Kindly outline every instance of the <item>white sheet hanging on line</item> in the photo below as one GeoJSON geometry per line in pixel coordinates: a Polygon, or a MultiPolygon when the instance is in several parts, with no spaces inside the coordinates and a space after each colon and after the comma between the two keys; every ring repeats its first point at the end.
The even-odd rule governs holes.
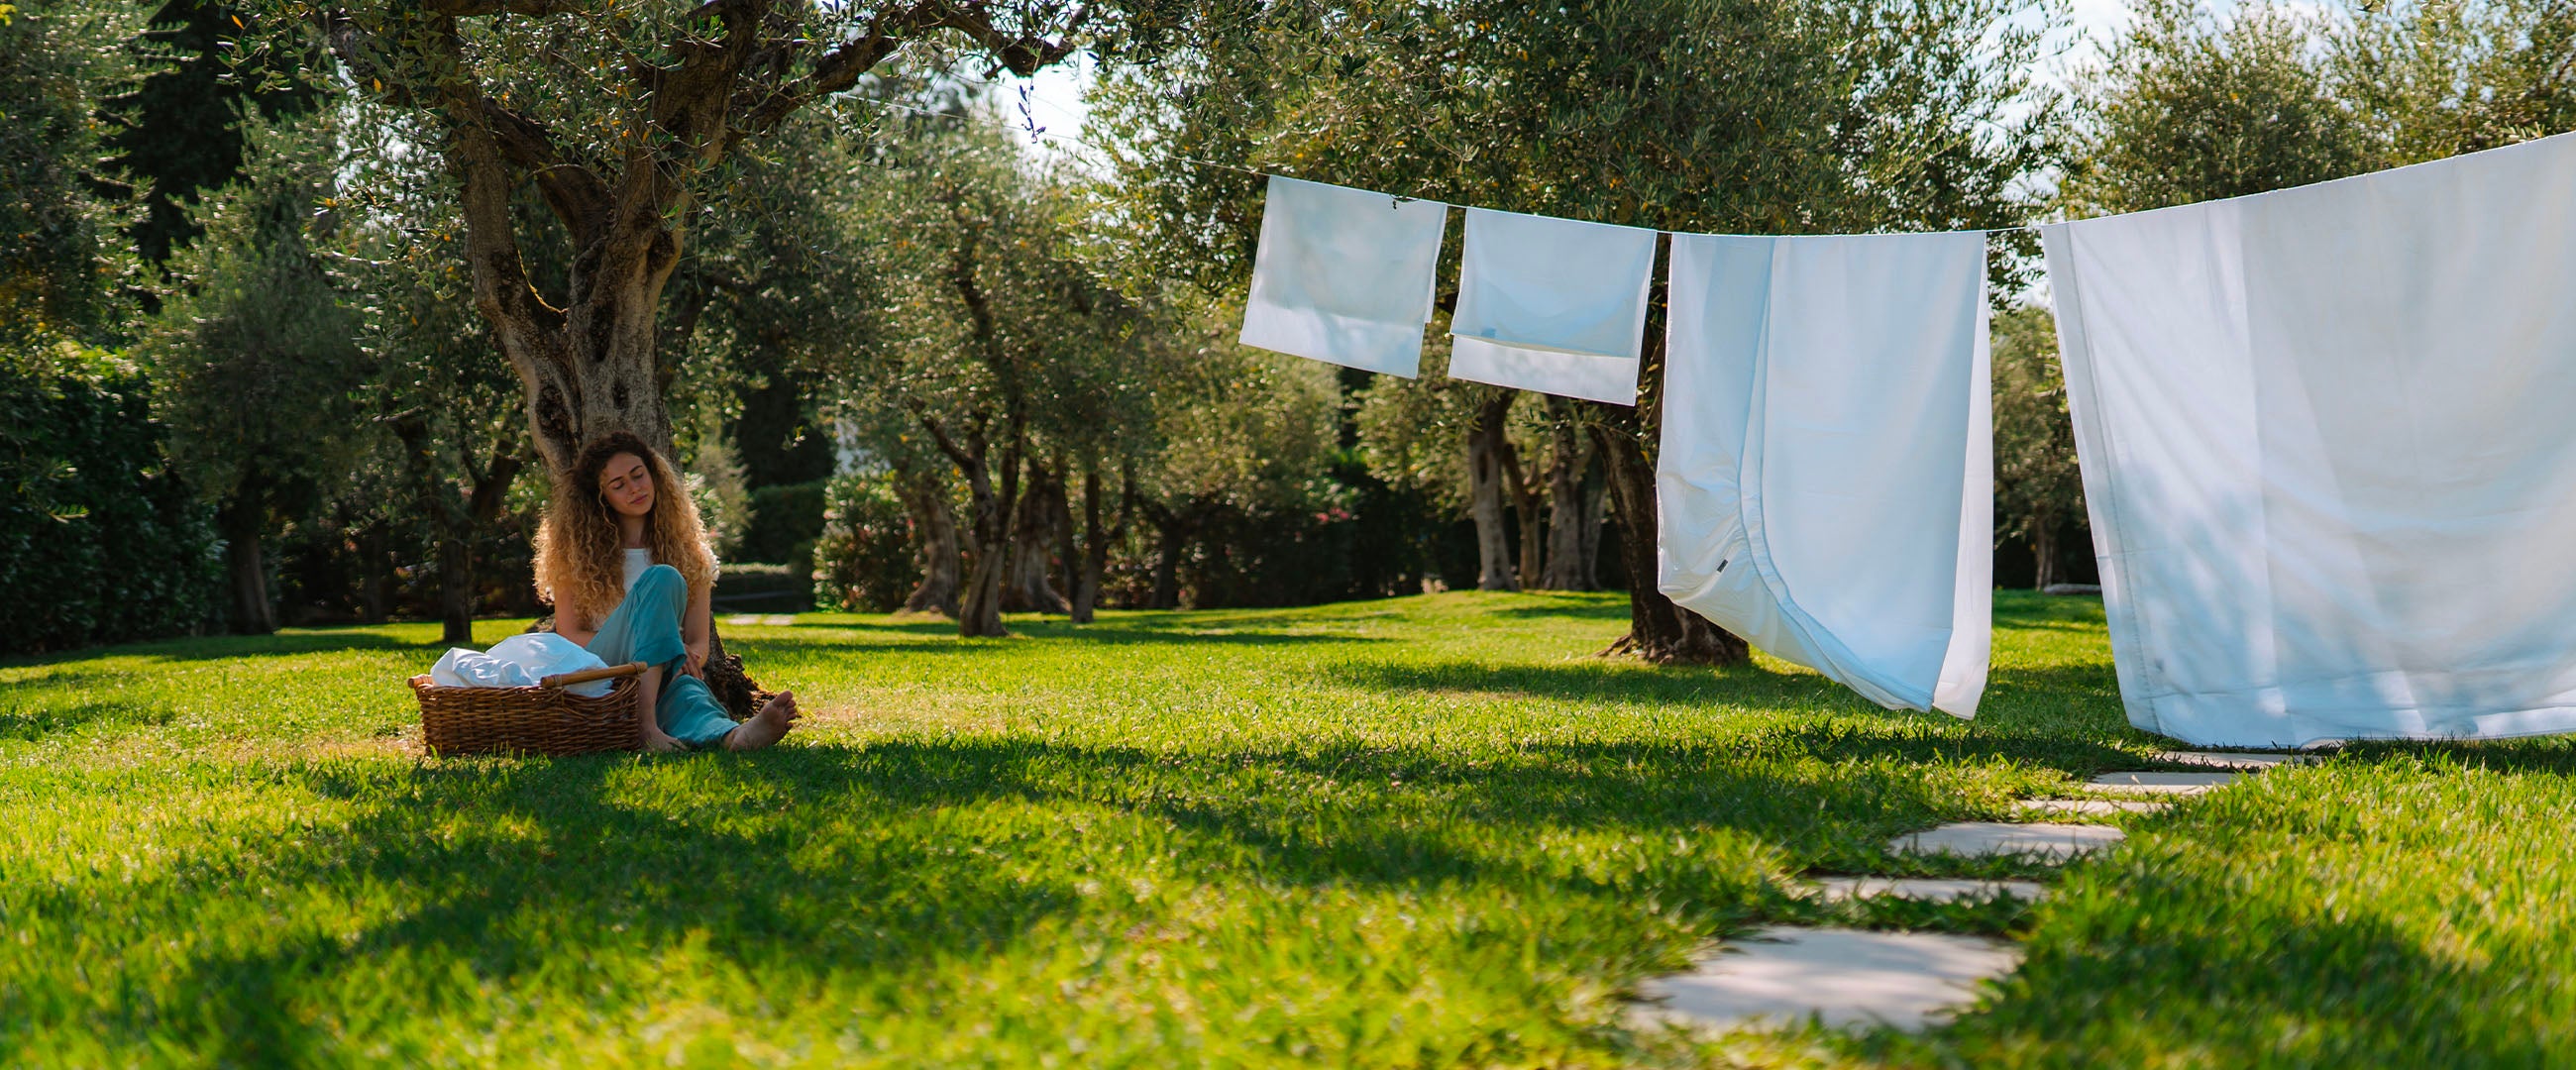
{"type": "Polygon", "coordinates": [[[1659,590],[1775,656],[1813,667],[1881,705],[1973,716],[1985,682],[1990,644],[1992,503],[1990,382],[1982,234],[1955,233],[1781,238],[1675,235],[1670,255],[1668,345],[1659,464],[1659,590]]]}
{"type": "Polygon", "coordinates": [[[2486,737],[2576,730],[2576,313],[2576,134],[2296,190],[2046,227],[2044,241],[2121,691],[2133,725],[2199,744],[2292,745],[2364,737],[2486,737]]]}
{"type": "Polygon", "coordinates": [[[1342,365],[1410,377],[1417,375],[1424,328],[1431,316],[1436,266],[1446,219],[1447,205],[1274,176],[1269,179],[1253,277],[1240,339],[1244,344],[1342,365]]]}
{"type": "Polygon", "coordinates": [[[1640,345],[1658,231],[1471,208],[1466,213],[1459,297],[1452,323],[1451,377],[1624,405],[1635,403],[1640,345]]]}

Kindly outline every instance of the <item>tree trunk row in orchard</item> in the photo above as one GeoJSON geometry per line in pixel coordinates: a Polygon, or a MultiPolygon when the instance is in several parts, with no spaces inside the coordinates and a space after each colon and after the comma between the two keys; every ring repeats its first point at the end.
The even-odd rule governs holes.
{"type": "Polygon", "coordinates": [[[1505,389],[1479,404],[1467,440],[1470,516],[1476,527],[1479,558],[1479,590],[1597,590],[1596,560],[1602,503],[1597,489],[1586,488],[1594,456],[1577,424],[1577,415],[1569,399],[1542,395],[1551,418],[1543,452],[1527,456],[1509,434],[1509,415],[1521,392],[1505,389]]]}

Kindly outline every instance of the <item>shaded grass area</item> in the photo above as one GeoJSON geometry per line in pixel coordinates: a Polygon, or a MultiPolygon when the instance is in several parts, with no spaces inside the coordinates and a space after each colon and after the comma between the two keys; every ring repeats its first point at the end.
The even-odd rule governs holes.
{"type": "Polygon", "coordinates": [[[1824,905],[1788,894],[1801,874],[2040,875],[2037,866],[1891,857],[1889,838],[1947,820],[2008,819],[2012,803],[2109,769],[2150,768],[2157,742],[2122,725],[2097,602],[1999,596],[1996,671],[1979,720],[1879,711],[1809,673],[1772,662],[1724,670],[1664,669],[1588,657],[1620,629],[1624,597],[1457,594],[1286,611],[1107,614],[1096,626],[1014,619],[1017,639],[958,641],[942,624],[830,613],[726,630],[767,684],[793,686],[814,714],[788,745],[759,755],[436,761],[408,753],[417,713],[400,681],[437,657],[434,626],[390,626],[140,645],[0,665],[0,1065],[1494,1065],[2541,1065],[2568,1047],[2567,824],[2576,754],[2555,740],[2482,747],[2370,747],[2126,825],[2130,846],[2067,871],[2047,904],[1824,905]],[[2030,963],[1954,1026],[1923,1037],[1807,1033],[1714,1040],[1628,1029],[1622,995],[1752,924],[1830,922],[2009,935],[2029,943],[2030,963]]]}

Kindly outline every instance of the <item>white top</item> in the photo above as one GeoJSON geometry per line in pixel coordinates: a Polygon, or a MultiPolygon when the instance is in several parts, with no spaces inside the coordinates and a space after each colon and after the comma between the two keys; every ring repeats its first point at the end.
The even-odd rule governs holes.
{"type": "Polygon", "coordinates": [[[654,565],[650,550],[643,548],[629,548],[622,550],[623,589],[630,591],[642,574],[654,565]]]}

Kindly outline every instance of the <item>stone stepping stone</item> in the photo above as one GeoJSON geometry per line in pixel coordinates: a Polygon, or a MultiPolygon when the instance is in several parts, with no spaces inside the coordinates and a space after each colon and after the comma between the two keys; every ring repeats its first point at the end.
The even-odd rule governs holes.
{"type": "Polygon", "coordinates": [[[1946,854],[1964,857],[2020,856],[2049,861],[2063,861],[2115,844],[2125,838],[2125,833],[2116,827],[2090,824],[1969,822],[1946,824],[1927,831],[1899,837],[1889,845],[1893,852],[1916,855],[1946,854]]]}
{"type": "Polygon", "coordinates": [[[1856,899],[1889,898],[1929,902],[1947,902],[2009,897],[2036,903],[2047,896],[2047,888],[2033,881],[1914,878],[1865,877],[1818,877],[1816,890],[1827,903],[1856,899]]]}
{"type": "Polygon", "coordinates": [[[2057,814],[2075,814],[2099,816],[2127,813],[2154,813],[2170,808],[2172,804],[2167,802],[2128,800],[2023,799],[2015,802],[2016,809],[2026,812],[2057,814]]]}
{"type": "Polygon", "coordinates": [[[2018,966],[2022,953],[2016,946],[1984,937],[1776,926],[1748,932],[1695,963],[1693,972],[1645,982],[1634,1016],[1648,1023],[1673,1023],[1712,1033],[1764,1024],[1795,1025],[1813,1018],[1830,1027],[1861,1028],[1883,1025],[1912,1031],[1936,1024],[1975,999],[1977,983],[2006,975],[2018,966]]]}
{"type": "Polygon", "coordinates": [[[2244,775],[2236,772],[2117,772],[2098,776],[2087,784],[2091,790],[2114,794],[2135,795],[2196,795],[2234,782],[2244,775]]]}
{"type": "Polygon", "coordinates": [[[764,626],[776,627],[791,626],[795,623],[795,615],[774,615],[739,614],[723,617],[722,624],[731,627],[741,627],[764,626]]]}
{"type": "Polygon", "coordinates": [[[2153,757],[2164,762],[2209,768],[2250,772],[2260,772],[2284,765],[2313,765],[2319,760],[2315,755],[2249,752],[2209,751],[2163,751],[2153,757]]]}

